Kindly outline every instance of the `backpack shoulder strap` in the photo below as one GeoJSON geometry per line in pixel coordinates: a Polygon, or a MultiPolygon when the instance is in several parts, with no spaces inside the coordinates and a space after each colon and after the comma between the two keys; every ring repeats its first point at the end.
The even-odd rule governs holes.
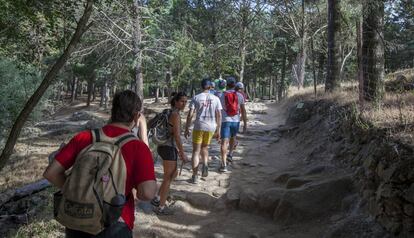
{"type": "Polygon", "coordinates": [[[92,139],[93,141],[92,140],[93,143],[100,142],[101,140],[101,129],[94,129],[91,131],[92,135],[92,139]]]}
{"type": "Polygon", "coordinates": [[[130,133],[127,133],[119,137],[117,137],[117,139],[114,144],[120,148],[127,143],[133,140],[138,140],[138,139],[134,134],[130,133]]]}

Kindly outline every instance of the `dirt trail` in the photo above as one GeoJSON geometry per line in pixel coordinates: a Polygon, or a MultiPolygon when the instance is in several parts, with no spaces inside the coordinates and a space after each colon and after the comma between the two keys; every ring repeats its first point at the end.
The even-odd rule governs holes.
{"type": "MultiPolygon", "coordinates": [[[[302,125],[300,130],[283,133],[289,127],[283,126],[288,112],[282,105],[267,101],[248,103],[247,107],[249,122],[248,133],[239,135],[239,144],[228,172],[223,174],[218,172],[220,160],[209,161],[209,177],[200,179],[199,184],[195,185],[187,182],[191,175],[191,163],[185,165],[181,176],[174,181],[171,188],[170,203],[176,214],[170,216],[156,216],[149,202],[142,202],[137,206],[134,236],[146,238],[161,237],[251,238],[282,237],[290,238],[297,237],[385,237],[373,223],[371,218],[360,213],[360,200],[355,189],[349,172],[333,166],[330,153],[323,145],[329,143],[327,137],[329,130],[325,128],[320,116],[315,117],[302,125]]],[[[0,174],[0,188],[14,187],[41,179],[41,175],[47,164],[47,155],[62,142],[67,142],[75,132],[86,129],[96,128],[106,123],[110,111],[101,109],[96,105],[87,110],[79,105],[73,105],[59,111],[51,118],[37,124],[25,132],[16,147],[16,154],[4,170],[0,174]]],[[[39,220],[35,220],[22,229],[30,230],[45,220],[59,235],[62,227],[53,220],[50,206],[52,197],[45,191],[29,198],[39,208],[25,207],[39,215],[39,220]]],[[[146,100],[145,105],[148,113],[158,112],[167,107],[166,103],[156,103],[146,100]]],[[[158,182],[162,181],[162,162],[159,158],[155,164],[158,182]]],[[[219,146],[215,140],[210,148],[210,155],[219,156],[219,146]]],[[[190,155],[192,150],[190,140],[185,140],[185,151],[190,155]]],[[[186,111],[181,117],[184,123],[186,111]]]]}
{"type": "MultiPolygon", "coordinates": [[[[187,182],[191,175],[191,167],[189,163],[185,165],[182,175],[176,179],[172,186],[170,203],[175,212],[173,216],[156,216],[151,210],[151,206],[147,203],[141,203],[137,210],[134,234],[139,237],[285,237],[317,237],[321,228],[312,226],[282,227],[278,226],[271,218],[256,214],[242,211],[229,207],[229,199],[232,195],[248,189],[259,191],[274,186],[273,177],[283,171],[291,169],[298,161],[293,154],[296,145],[287,139],[282,138],[276,133],[278,125],[283,125],[285,118],[285,111],[281,111],[281,107],[271,103],[252,103],[248,105],[249,128],[247,133],[239,136],[239,145],[229,172],[224,174],[218,172],[220,160],[213,160],[209,162],[210,171],[208,178],[202,178],[198,184],[194,185],[187,182]]],[[[219,145],[213,141],[210,151],[210,155],[219,155],[219,145]]],[[[186,151],[191,155],[191,141],[186,141],[185,146],[186,151]]],[[[156,163],[157,174],[162,175],[162,166],[156,163]]]]}

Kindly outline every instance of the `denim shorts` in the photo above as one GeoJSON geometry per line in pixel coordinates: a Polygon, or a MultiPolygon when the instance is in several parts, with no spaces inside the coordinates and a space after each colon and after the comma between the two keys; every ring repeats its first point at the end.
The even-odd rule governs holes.
{"type": "Polygon", "coordinates": [[[222,122],[221,127],[221,135],[220,135],[222,139],[224,139],[234,137],[236,136],[239,130],[240,122],[222,122]]]}

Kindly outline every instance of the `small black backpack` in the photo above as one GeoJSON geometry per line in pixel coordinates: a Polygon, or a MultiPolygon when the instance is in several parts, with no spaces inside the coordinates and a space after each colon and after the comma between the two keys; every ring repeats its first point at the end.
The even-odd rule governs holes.
{"type": "Polygon", "coordinates": [[[148,129],[148,138],[150,141],[151,139],[154,144],[158,145],[162,145],[167,143],[172,138],[170,130],[169,118],[172,112],[172,109],[165,109],[160,113],[156,114],[155,117],[148,121],[147,125],[148,129]]]}

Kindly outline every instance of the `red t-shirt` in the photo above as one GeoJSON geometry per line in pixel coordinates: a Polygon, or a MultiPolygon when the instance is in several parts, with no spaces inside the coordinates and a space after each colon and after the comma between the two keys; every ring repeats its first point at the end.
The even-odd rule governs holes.
{"type": "MultiPolygon", "coordinates": [[[[147,146],[142,141],[134,140],[125,144],[121,149],[122,154],[125,162],[127,173],[125,192],[125,195],[129,197],[127,202],[123,209],[121,216],[122,218],[131,230],[133,229],[134,219],[134,200],[132,194],[132,189],[137,187],[142,182],[150,180],[155,180],[154,166],[151,152],[147,146]]],[[[65,169],[69,169],[74,163],[77,156],[80,151],[92,143],[93,140],[91,131],[82,131],[72,138],[70,142],[57,154],[55,158],[65,169]]],[[[102,128],[106,136],[111,137],[116,137],[128,132],[127,129],[118,127],[111,125],[107,125],[102,128]]]]}

